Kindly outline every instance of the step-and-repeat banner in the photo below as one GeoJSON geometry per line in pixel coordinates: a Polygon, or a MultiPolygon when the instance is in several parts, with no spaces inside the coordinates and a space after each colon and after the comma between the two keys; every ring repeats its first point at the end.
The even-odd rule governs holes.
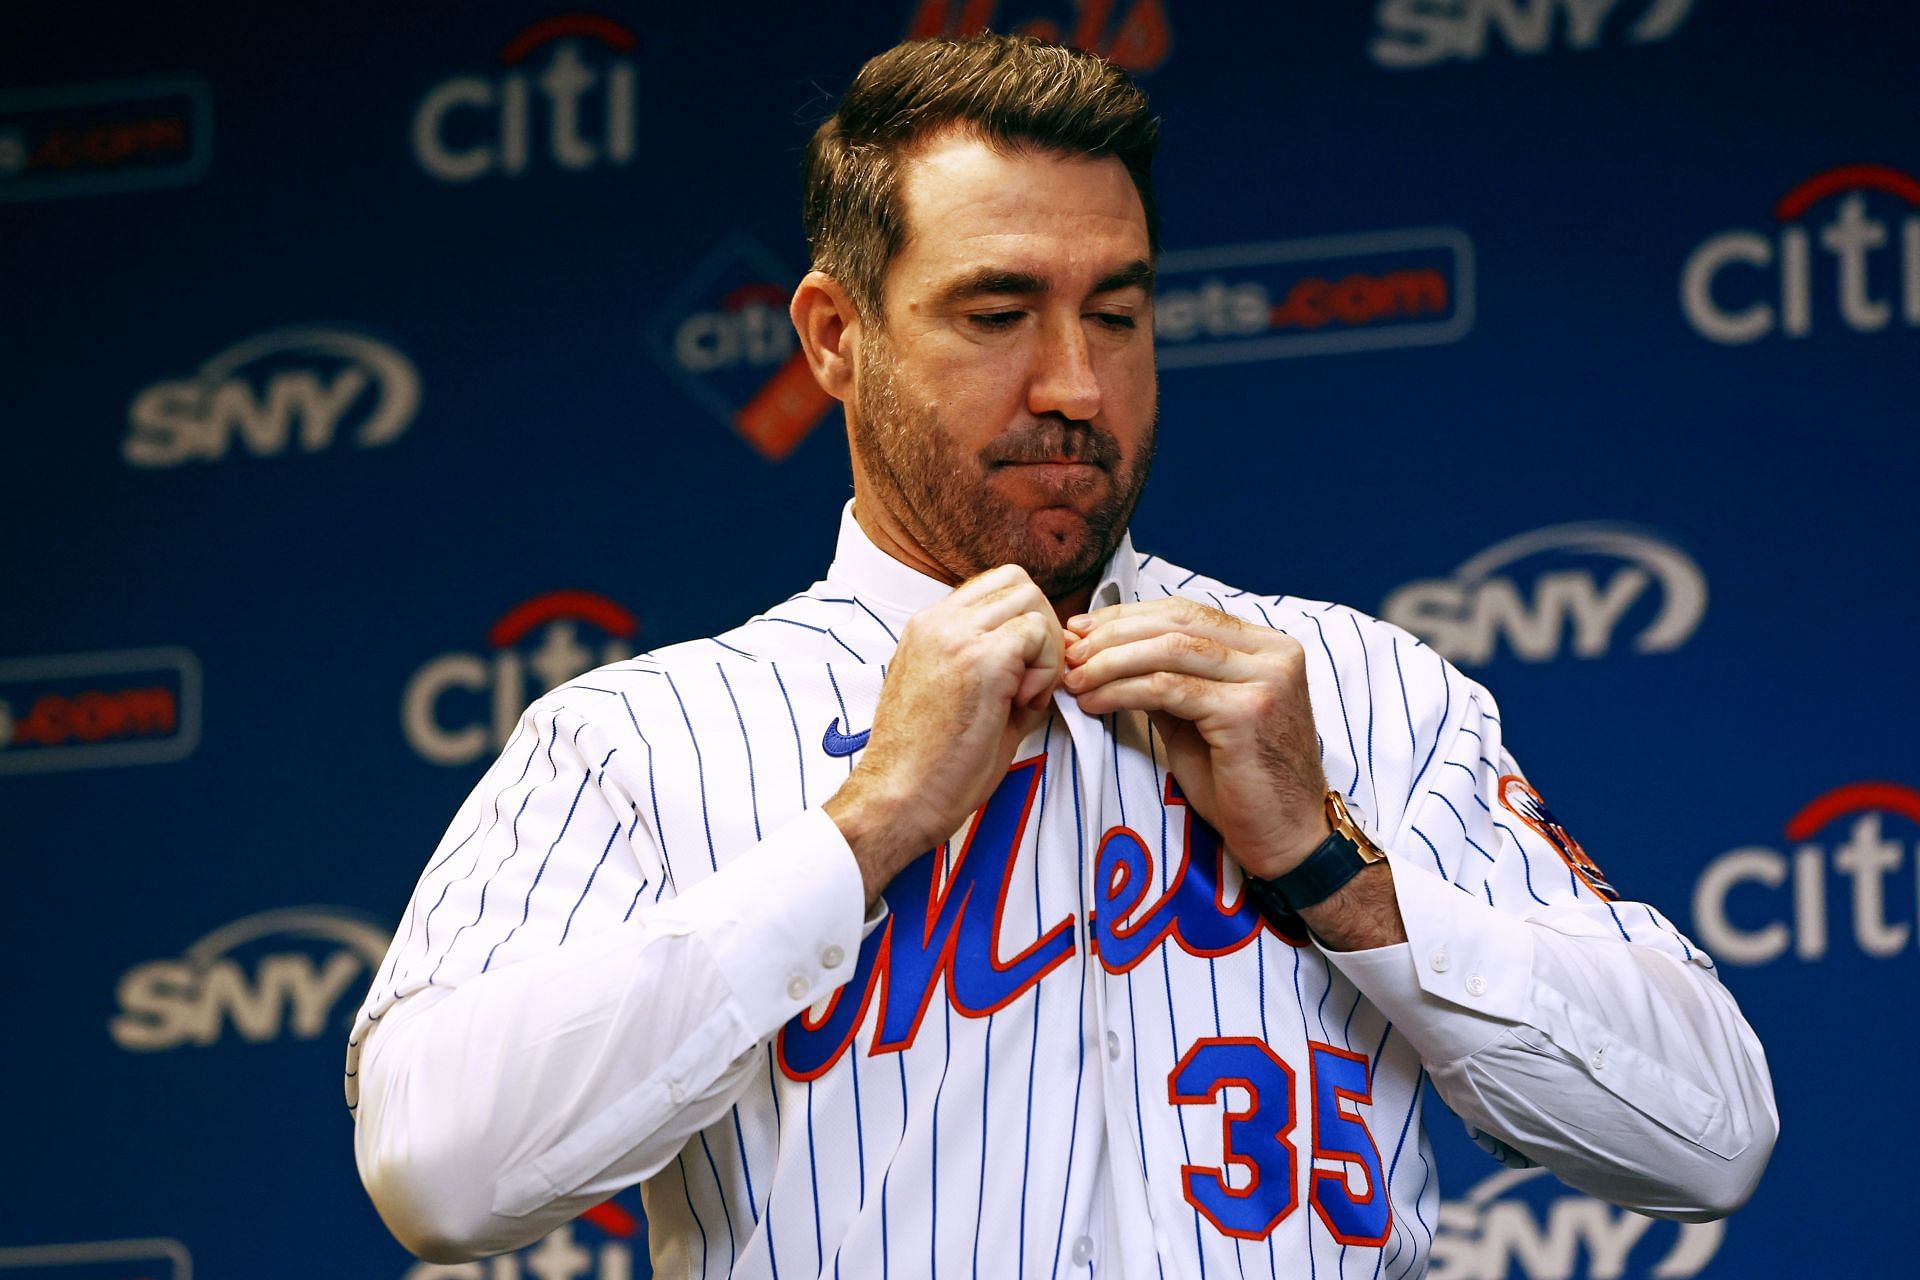
{"type": "Polygon", "coordinates": [[[1435,1105],[1444,1202],[1430,1232],[1436,1278],[1905,1275],[1920,1193],[1915,864],[1920,812],[1915,370],[1920,370],[1920,147],[1912,125],[1920,10],[1895,0],[1391,0],[1250,6],[1171,0],[863,0],[836,5],[330,6],[12,4],[0,22],[0,831],[7,875],[0,1278],[628,1278],[646,1275],[645,1224],[631,1190],[521,1254],[451,1269],[413,1262],[385,1233],[356,1181],[340,1076],[347,1023],[427,854],[528,699],[594,664],[731,626],[823,569],[849,482],[839,413],[805,382],[783,301],[806,263],[796,187],[803,140],[862,60],[904,36],[994,25],[1091,46],[1136,74],[1163,115],[1162,457],[1134,527],[1138,544],[1242,586],[1344,601],[1408,627],[1496,692],[1519,760],[1626,894],[1658,903],[1711,952],[1769,1048],[1785,1128],[1755,1201],[1722,1225],[1656,1223],[1487,1161],[1435,1105]]]}

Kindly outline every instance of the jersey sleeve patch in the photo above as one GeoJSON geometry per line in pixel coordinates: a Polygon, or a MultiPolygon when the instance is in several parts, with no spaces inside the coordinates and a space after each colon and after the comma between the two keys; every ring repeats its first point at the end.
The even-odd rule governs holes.
{"type": "Polygon", "coordinates": [[[1618,900],[1619,895],[1595,861],[1554,815],[1538,792],[1523,778],[1516,774],[1501,775],[1498,789],[1500,803],[1542,838],[1554,847],[1576,876],[1599,896],[1608,901],[1618,900]]]}

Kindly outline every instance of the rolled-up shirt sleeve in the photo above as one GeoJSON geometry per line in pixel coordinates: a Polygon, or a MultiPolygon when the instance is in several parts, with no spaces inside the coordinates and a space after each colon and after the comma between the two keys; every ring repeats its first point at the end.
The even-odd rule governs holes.
{"type": "Polygon", "coordinates": [[[1779,1124],[1764,1052],[1708,957],[1649,904],[1619,900],[1502,749],[1491,698],[1476,687],[1444,758],[1426,772],[1426,791],[1384,839],[1407,943],[1381,949],[1325,954],[1415,1047],[1441,1096],[1484,1145],[1501,1157],[1542,1164],[1577,1189],[1643,1213],[1702,1221],[1728,1215],[1751,1195],[1771,1152],[1779,1124]]]}
{"type": "Polygon", "coordinates": [[[521,1246],[673,1160],[690,1136],[723,1116],[750,1080],[767,1041],[786,1022],[848,981],[865,931],[861,873],[836,825],[816,807],[795,817],[681,888],[617,773],[594,767],[602,752],[592,726],[562,707],[535,705],[516,738],[462,810],[422,880],[355,1029],[349,1050],[348,1099],[356,1114],[356,1162],[373,1202],[397,1238],[420,1257],[451,1262],[521,1246]],[[485,896],[509,908],[489,916],[485,896]]]}

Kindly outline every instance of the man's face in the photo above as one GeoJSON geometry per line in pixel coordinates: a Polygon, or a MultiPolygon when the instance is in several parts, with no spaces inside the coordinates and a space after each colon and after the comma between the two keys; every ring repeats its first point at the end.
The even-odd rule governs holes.
{"type": "Polygon", "coordinates": [[[1004,563],[1020,564],[1051,597],[1090,585],[1122,536],[1151,461],[1156,404],[1148,241],[1142,205],[1122,162],[1026,150],[1000,155],[977,140],[957,135],[934,139],[907,163],[901,176],[909,242],[890,265],[884,288],[884,324],[864,327],[848,407],[860,502],[875,501],[923,553],[957,580],[1004,563]]]}

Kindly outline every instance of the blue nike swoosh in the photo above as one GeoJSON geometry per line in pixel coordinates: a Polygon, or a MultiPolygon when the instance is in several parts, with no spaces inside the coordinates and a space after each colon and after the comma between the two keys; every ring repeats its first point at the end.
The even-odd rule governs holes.
{"type": "Polygon", "coordinates": [[[837,757],[849,756],[865,747],[871,734],[871,729],[852,735],[842,734],[839,730],[840,721],[837,716],[825,731],[822,745],[827,754],[837,757]]]}

